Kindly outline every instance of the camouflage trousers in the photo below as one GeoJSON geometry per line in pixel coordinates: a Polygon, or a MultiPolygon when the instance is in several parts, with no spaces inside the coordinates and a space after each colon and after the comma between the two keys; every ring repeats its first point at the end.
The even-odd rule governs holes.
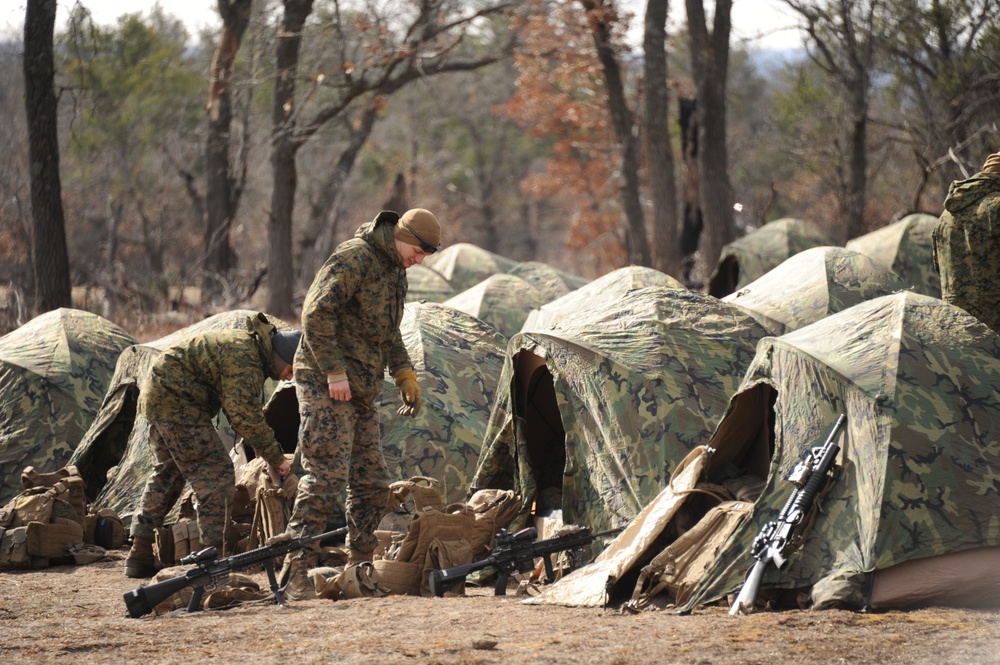
{"type": "Polygon", "coordinates": [[[387,510],[389,475],[379,439],[378,412],[374,405],[335,401],[330,398],[326,384],[296,383],[300,415],[298,442],[303,473],[299,479],[297,493],[288,529],[293,535],[313,535],[321,533],[336,508],[336,502],[347,486],[345,513],[348,529],[348,545],[361,552],[371,552],[376,544],[374,532],[387,510]]]}
{"type": "Polygon", "coordinates": [[[153,539],[156,528],[163,526],[164,519],[182,493],[185,481],[191,484],[197,502],[198,524],[202,546],[222,547],[235,491],[235,475],[232,462],[214,427],[190,426],[167,423],[150,423],[149,444],[156,461],[143,491],[140,511],[131,524],[131,536],[153,539]]]}

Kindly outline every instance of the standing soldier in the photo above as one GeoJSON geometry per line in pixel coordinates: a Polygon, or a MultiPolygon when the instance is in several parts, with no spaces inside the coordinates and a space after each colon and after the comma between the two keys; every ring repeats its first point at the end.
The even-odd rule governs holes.
{"type": "Polygon", "coordinates": [[[247,330],[217,330],[194,334],[164,349],[141,386],[138,410],[150,423],[149,443],[157,461],[143,491],[140,510],[131,525],[133,544],[125,562],[125,574],[132,578],[147,578],[156,572],[153,548],[154,534],[181,493],[185,479],[191,483],[196,498],[201,545],[214,546],[223,553],[225,531],[235,491],[234,465],[212,422],[221,408],[233,429],[268,463],[268,471],[287,477],[290,466],[264,417],[261,401],[266,377],[285,381],[293,377],[293,360],[302,332],[279,332],[261,313],[249,318],[247,330]]]}
{"type": "MultiPolygon", "coordinates": [[[[408,287],[405,270],[440,249],[441,231],[437,218],[425,209],[412,209],[401,215],[382,210],[373,221],[360,227],[353,238],[339,245],[317,274],[305,298],[302,315],[303,341],[295,358],[296,387],[300,413],[299,447],[303,472],[286,534],[297,536],[322,533],[342,491],[346,488],[349,563],[370,560],[376,543],[374,532],[386,511],[390,478],[381,447],[375,401],[383,384],[386,367],[395,380],[403,402],[399,415],[416,416],[421,404],[419,386],[399,329],[408,287]]],[[[287,599],[311,599],[315,593],[306,571],[317,564],[318,554],[315,548],[287,555],[281,577],[287,599]]]]}
{"type": "Polygon", "coordinates": [[[988,156],[982,171],[967,179],[952,182],[944,204],[945,209],[933,233],[934,259],[940,276],[943,299],[963,309],[985,323],[1000,335],[1000,152],[988,156]]]}

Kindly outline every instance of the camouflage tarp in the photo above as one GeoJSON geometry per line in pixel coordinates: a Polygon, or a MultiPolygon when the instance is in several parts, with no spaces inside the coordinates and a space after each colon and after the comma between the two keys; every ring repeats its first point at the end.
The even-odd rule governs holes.
{"type": "Polygon", "coordinates": [[[535,261],[520,262],[509,269],[506,273],[523,278],[538,289],[546,302],[554,300],[565,295],[574,290],[587,284],[590,280],[582,277],[558,270],[544,263],[535,261]]]}
{"type": "Polygon", "coordinates": [[[40,472],[51,472],[65,466],[95,416],[112,376],[118,355],[136,340],[120,327],[97,315],[85,311],[63,308],[42,314],[0,338],[0,506],[21,491],[21,472],[28,466],[33,466],[40,472]]]}
{"type": "Polygon", "coordinates": [[[531,312],[521,329],[522,332],[547,329],[563,316],[573,316],[581,309],[589,307],[591,302],[612,300],[623,295],[628,291],[644,287],[659,286],[687,290],[682,283],[670,276],[651,268],[639,266],[627,266],[608,273],[588,283],[565,295],[542,305],[531,312]]]}
{"type": "Polygon", "coordinates": [[[1000,337],[962,310],[940,300],[905,291],[860,304],[787,335],[762,339],[754,360],[709,445],[715,449],[704,477],[711,482],[740,473],[736,466],[767,478],[766,488],[754,506],[752,518],[734,532],[682,611],[717,600],[739,589],[752,562],[750,547],[763,526],[778,515],[793,487],[784,479],[810,448],[822,444],[841,411],[848,419],[840,439],[839,472],[822,501],[822,508],[800,551],[792,552],[781,571],[770,565],[760,588],[807,590],[813,608],[864,608],[873,573],[906,562],[1000,544],[1000,337]],[[774,451],[768,463],[768,440],[774,451]]]}
{"type": "Polygon", "coordinates": [[[505,273],[515,266],[517,262],[468,243],[458,243],[447,247],[425,259],[422,265],[435,270],[446,278],[456,293],[464,291],[494,274],[505,273]]]}
{"type": "Polygon", "coordinates": [[[940,278],[934,266],[932,233],[938,222],[938,218],[928,214],[910,214],[897,222],[846,242],[847,248],[864,254],[899,275],[911,291],[937,298],[941,297],[940,278]]]}
{"type": "Polygon", "coordinates": [[[749,315],[710,296],[686,290],[657,286],[615,294],[607,301],[592,300],[571,319],[560,320],[551,330],[518,333],[510,341],[473,488],[515,489],[523,498],[518,523],[523,525],[534,502],[538,512],[561,508],[563,520],[604,530],[630,519],[663,488],[677,464],[690,450],[707,441],[753,357],[756,344],[767,332],[749,315]]]}
{"type": "Polygon", "coordinates": [[[530,312],[547,301],[544,295],[530,283],[520,277],[504,273],[490,276],[478,284],[446,300],[443,304],[480,319],[508,338],[520,330],[530,312]]]}
{"type": "Polygon", "coordinates": [[[407,269],[407,279],[408,283],[407,302],[425,301],[430,302],[442,302],[455,295],[455,291],[445,277],[433,269],[422,264],[417,264],[407,269]]]}
{"type": "Polygon", "coordinates": [[[788,259],[758,279],[725,297],[723,301],[744,309],[758,320],[773,335],[781,335],[819,320],[827,315],[844,310],[858,303],[908,288],[908,284],[892,271],[865,255],[840,247],[824,246],[805,250],[788,259]]]}
{"type": "Polygon", "coordinates": [[[790,257],[806,249],[818,246],[832,246],[837,245],[831,237],[814,224],[800,219],[784,218],[769,223],[725,246],[710,278],[708,293],[721,299],[762,276],[790,257]]]}
{"type": "MultiPolygon", "coordinates": [[[[136,410],[141,381],[161,351],[189,334],[219,329],[245,328],[247,319],[258,312],[251,310],[233,310],[215,315],[151,342],[130,346],[122,352],[96,417],[69,461],[76,465],[87,482],[89,498],[100,508],[112,508],[128,523],[137,508],[148,476],[152,470],[154,459],[148,446],[149,424],[136,410]]],[[[219,430],[224,442],[231,447],[236,436],[228,427],[224,415],[219,413],[219,430]]],[[[268,320],[281,330],[291,330],[291,326],[277,317],[267,316],[268,320]]],[[[268,379],[265,385],[273,388],[274,382],[268,379]]]]}
{"type": "MultiPolygon", "coordinates": [[[[423,475],[440,480],[443,499],[448,503],[464,501],[481,449],[503,362],[506,339],[478,319],[445,305],[430,303],[408,303],[401,325],[403,341],[414,364],[422,394],[422,408],[415,419],[396,415],[401,403],[393,379],[387,375],[383,389],[376,402],[380,412],[380,434],[389,471],[397,480],[423,475]]],[[[298,407],[293,384],[282,383],[266,406],[267,420],[279,435],[283,432],[294,440],[298,423],[298,407]]]]}

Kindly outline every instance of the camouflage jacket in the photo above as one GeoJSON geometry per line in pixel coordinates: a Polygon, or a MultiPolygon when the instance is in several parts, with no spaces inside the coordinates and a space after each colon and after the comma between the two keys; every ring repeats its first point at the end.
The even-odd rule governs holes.
{"type": "Polygon", "coordinates": [[[964,309],[1000,333],[1000,174],[984,171],[964,180],[953,182],[944,204],[945,210],[933,232],[934,260],[940,274],[942,298],[964,309]]]}
{"type": "Polygon", "coordinates": [[[164,349],[141,385],[138,409],[149,421],[191,425],[213,426],[212,421],[221,408],[232,427],[259,455],[273,465],[279,465],[285,460],[282,451],[265,419],[262,404],[264,381],[271,373],[272,350],[270,336],[275,328],[261,315],[248,321],[248,330],[214,330],[195,334],[164,349]]]}
{"type": "Polygon", "coordinates": [[[294,368],[296,380],[326,385],[330,375],[346,372],[353,399],[370,405],[381,391],[386,366],[393,372],[412,365],[401,336],[400,329],[407,289],[406,272],[393,241],[392,226],[398,217],[393,213],[382,212],[374,221],[360,227],[354,238],[339,245],[318,272],[305,298],[302,314],[303,339],[295,359],[294,368]]]}

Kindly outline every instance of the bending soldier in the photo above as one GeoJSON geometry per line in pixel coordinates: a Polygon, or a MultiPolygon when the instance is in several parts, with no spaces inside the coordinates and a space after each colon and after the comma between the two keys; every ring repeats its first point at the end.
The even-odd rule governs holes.
{"type": "Polygon", "coordinates": [[[124,564],[127,577],[144,578],[156,573],[153,549],[154,534],[182,492],[185,480],[191,483],[197,501],[198,525],[202,545],[224,551],[224,535],[235,490],[235,476],[232,461],[212,422],[221,408],[233,429],[267,462],[271,472],[287,477],[290,467],[270,427],[266,423],[261,403],[265,377],[283,380],[292,379],[294,355],[302,335],[301,331],[280,332],[260,314],[250,318],[247,330],[216,330],[192,335],[164,349],[140,387],[138,410],[150,424],[149,443],[157,461],[143,491],[140,510],[130,525],[133,544],[124,564]]]}

